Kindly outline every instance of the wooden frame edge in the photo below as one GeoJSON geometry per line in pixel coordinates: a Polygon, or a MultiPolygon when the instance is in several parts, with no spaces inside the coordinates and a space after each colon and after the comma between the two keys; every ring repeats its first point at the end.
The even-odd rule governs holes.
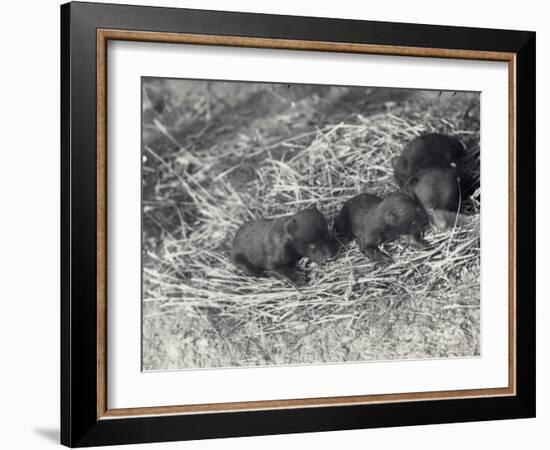
{"type": "Polygon", "coordinates": [[[439,391],[415,393],[388,394],[357,396],[321,397],[313,398],[240,402],[166,406],[107,409],[99,419],[110,419],[132,417],[171,415],[179,414],[183,415],[194,414],[223,413],[280,409],[351,406],[356,405],[424,401],[439,401],[469,398],[502,397],[514,395],[512,388],[492,388],[490,389],[477,389],[457,391],[439,391]]]}
{"type": "Polygon", "coordinates": [[[305,41],[286,39],[244,37],[240,36],[158,32],[125,30],[99,28],[97,31],[98,41],[115,40],[167,43],[172,43],[257,48],[317,51],[372,54],[418,57],[429,57],[500,61],[510,61],[515,57],[515,53],[505,52],[436,48],[382,45],[378,44],[365,44],[322,41],[305,41]]]}
{"type": "Polygon", "coordinates": [[[509,322],[508,326],[509,342],[509,385],[513,390],[515,396],[517,392],[516,372],[517,348],[516,331],[517,333],[516,320],[516,310],[517,292],[516,288],[517,280],[516,253],[516,207],[517,201],[516,182],[516,118],[517,114],[516,107],[516,54],[508,62],[508,79],[509,121],[508,125],[509,153],[509,165],[508,169],[509,195],[508,201],[509,213],[509,239],[508,245],[509,253],[508,269],[509,283],[509,322]]]}
{"type": "Polygon", "coordinates": [[[310,41],[232,36],[121,30],[100,28],[96,30],[97,44],[97,219],[97,420],[109,420],[121,418],[183,414],[198,414],[281,409],[348,406],[368,404],[510,396],[516,395],[516,265],[516,187],[515,172],[516,144],[515,140],[516,118],[516,53],[381,45],[315,41],[310,41]],[[107,402],[107,364],[106,360],[107,340],[107,255],[106,250],[107,236],[106,223],[107,201],[107,58],[107,40],[171,43],[315,51],[374,54],[400,56],[483,60],[507,62],[509,75],[509,252],[512,256],[509,260],[509,359],[508,387],[373,395],[328,397],[187,405],[160,406],[108,409],[107,402]]]}
{"type": "Polygon", "coordinates": [[[97,100],[97,156],[96,160],[97,180],[96,190],[97,196],[97,203],[96,207],[97,215],[96,219],[97,233],[97,271],[96,275],[97,285],[97,407],[97,418],[103,417],[107,410],[107,363],[106,359],[107,345],[107,225],[107,181],[106,177],[107,169],[107,63],[107,41],[101,33],[97,33],[97,100]]]}

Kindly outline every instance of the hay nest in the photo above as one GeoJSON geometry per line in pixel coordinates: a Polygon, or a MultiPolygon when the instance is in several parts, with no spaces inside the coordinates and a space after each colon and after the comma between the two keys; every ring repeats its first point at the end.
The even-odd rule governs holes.
{"type": "MultiPolygon", "coordinates": [[[[155,186],[144,204],[144,213],[157,227],[144,228],[144,369],[331,362],[405,358],[472,356],[479,354],[479,272],[480,252],[479,229],[480,191],[476,191],[461,209],[469,217],[465,225],[442,232],[432,229],[425,236],[430,245],[423,251],[410,249],[402,239],[382,246],[392,261],[381,264],[372,264],[359,252],[355,242],[344,245],[335,258],[320,265],[303,259],[298,267],[309,275],[309,283],[299,289],[279,278],[249,278],[233,266],[228,256],[232,239],[242,222],[262,217],[281,217],[315,203],[331,223],[344,201],[363,191],[383,195],[395,190],[390,161],[409,140],[426,132],[450,133],[467,144],[469,171],[479,178],[479,124],[466,113],[479,98],[472,94],[459,94],[443,100],[433,95],[417,95],[387,106],[369,115],[351,114],[336,122],[327,121],[280,138],[276,133],[267,140],[255,139],[237,129],[226,149],[215,146],[199,151],[183,144],[155,117],[157,129],[175,145],[161,151],[151,142],[145,146],[145,167],[155,167],[155,186]]],[[[302,103],[312,102],[311,96],[301,99],[302,103]]],[[[277,116],[268,118],[277,126],[277,116]]],[[[246,133],[255,127],[248,123],[246,133]]]]}

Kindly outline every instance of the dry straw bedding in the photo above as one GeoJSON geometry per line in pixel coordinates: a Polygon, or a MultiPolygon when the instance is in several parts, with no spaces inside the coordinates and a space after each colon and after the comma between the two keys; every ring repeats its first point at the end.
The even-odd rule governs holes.
{"type": "MultiPolygon", "coordinates": [[[[163,153],[151,143],[144,146],[144,160],[154,162],[158,175],[154,193],[144,202],[144,212],[161,230],[155,238],[144,226],[143,363],[146,370],[243,365],[290,364],[408,358],[471,356],[479,355],[479,226],[480,194],[478,189],[461,208],[469,217],[465,225],[442,232],[431,228],[425,236],[430,245],[422,251],[409,248],[403,239],[382,246],[391,257],[391,262],[373,265],[358,250],[354,242],[344,245],[334,259],[318,265],[304,259],[298,267],[307,273],[310,281],[299,289],[282,279],[247,277],[231,264],[228,251],[237,228],[245,221],[262,217],[280,217],[316,203],[331,223],[344,201],[363,191],[383,195],[395,190],[390,162],[406,142],[423,133],[433,131],[449,133],[465,142],[469,150],[468,168],[479,177],[479,124],[466,114],[478,97],[471,94],[459,94],[442,100],[435,95],[404,99],[367,116],[355,113],[336,122],[327,121],[281,139],[273,138],[259,145],[246,134],[237,133],[234,138],[242,143],[222,150],[215,148],[194,156],[178,147],[163,153]],[[154,213],[157,208],[171,209],[172,228],[165,227],[154,213]]],[[[173,137],[168,126],[156,120],[162,134],[173,137]]]]}

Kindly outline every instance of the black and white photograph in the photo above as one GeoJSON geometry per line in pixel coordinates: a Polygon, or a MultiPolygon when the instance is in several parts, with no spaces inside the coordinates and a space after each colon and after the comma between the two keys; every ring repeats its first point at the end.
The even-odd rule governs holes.
{"type": "Polygon", "coordinates": [[[549,166],[550,80],[548,13],[543,1],[501,4],[468,0],[446,7],[436,0],[377,2],[320,2],[232,0],[102,0],[6,2],[3,9],[2,134],[2,299],[2,449],[121,448],[125,450],[360,450],[393,447],[413,450],[520,449],[550,440],[550,391],[544,382],[550,373],[550,327],[543,325],[550,316],[550,249],[549,166]]]}
{"type": "Polygon", "coordinates": [[[469,357],[480,356],[480,93],[390,88],[156,78],[143,78],[142,87],[142,367],[144,371],[251,366],[310,364],[469,357]]]}

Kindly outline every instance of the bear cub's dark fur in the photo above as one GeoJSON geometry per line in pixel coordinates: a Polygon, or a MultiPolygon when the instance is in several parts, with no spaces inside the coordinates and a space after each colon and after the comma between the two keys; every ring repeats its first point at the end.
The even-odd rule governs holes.
{"type": "Polygon", "coordinates": [[[334,256],[337,250],[336,240],[330,235],[326,219],[315,206],[303,210],[291,216],[273,219],[263,219],[246,222],[239,228],[234,239],[231,255],[233,263],[247,274],[253,276],[260,276],[266,272],[272,272],[290,280],[297,285],[305,284],[305,277],[296,271],[294,266],[302,257],[306,257],[315,262],[321,262],[334,256]]]}
{"type": "Polygon", "coordinates": [[[428,223],[426,214],[421,204],[412,196],[402,192],[394,192],[383,199],[375,195],[365,193],[357,195],[346,202],[335,220],[335,231],[345,237],[356,238],[360,251],[373,261],[378,261],[385,258],[378,248],[382,243],[393,240],[402,235],[406,235],[410,244],[418,248],[423,248],[426,244],[422,237],[422,232],[428,223]]]}
{"type": "Polygon", "coordinates": [[[405,145],[400,155],[393,158],[392,163],[394,171],[394,178],[398,186],[402,188],[410,183],[412,177],[417,176],[422,170],[439,168],[442,169],[457,168],[460,164],[462,159],[465,155],[465,149],[463,145],[460,141],[453,137],[441,134],[431,133],[419,137],[414,139],[405,145]]]}
{"type": "Polygon", "coordinates": [[[458,211],[459,201],[461,194],[459,187],[460,183],[460,178],[454,168],[443,169],[439,168],[421,170],[417,176],[411,178],[404,190],[415,195],[423,205],[431,223],[440,229],[444,229],[452,227],[455,223],[458,225],[463,223],[465,219],[458,211]]]}
{"type": "Polygon", "coordinates": [[[441,134],[427,134],[413,140],[406,144],[401,154],[392,159],[395,181],[402,190],[417,197],[424,207],[430,221],[437,227],[442,229],[464,222],[464,217],[458,214],[458,205],[462,195],[463,199],[466,192],[464,186],[470,186],[463,181],[470,178],[463,172],[462,161],[466,154],[464,146],[460,141],[453,137],[441,134]]]}

